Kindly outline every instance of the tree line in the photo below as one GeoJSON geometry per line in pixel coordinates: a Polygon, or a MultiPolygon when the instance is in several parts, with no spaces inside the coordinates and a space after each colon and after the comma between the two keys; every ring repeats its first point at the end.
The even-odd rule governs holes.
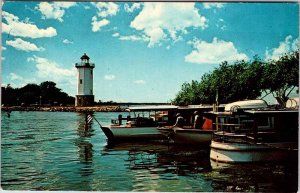
{"type": "Polygon", "coordinates": [[[61,91],[61,89],[56,87],[56,83],[55,83],[51,81],[45,81],[38,85],[36,84],[28,84],[20,88],[12,88],[9,84],[5,87],[1,87],[2,99],[2,104],[6,106],[33,105],[66,105],[70,104],[74,105],[75,103],[75,98],[71,96],[70,96],[66,93],[61,91]]]}
{"type": "Polygon", "coordinates": [[[288,99],[291,92],[296,89],[297,94],[299,91],[299,54],[298,50],[293,52],[289,53],[282,56],[277,60],[264,61],[255,56],[252,61],[238,61],[232,64],[230,64],[226,61],[222,63],[216,68],[212,72],[206,73],[202,76],[200,81],[194,80],[190,83],[184,83],[172,102],[177,105],[200,104],[211,104],[216,103],[216,99],[220,103],[224,104],[236,101],[248,99],[255,99],[261,97],[265,97],[262,94],[266,95],[271,94],[274,96],[280,105],[284,105],[288,99]]]}

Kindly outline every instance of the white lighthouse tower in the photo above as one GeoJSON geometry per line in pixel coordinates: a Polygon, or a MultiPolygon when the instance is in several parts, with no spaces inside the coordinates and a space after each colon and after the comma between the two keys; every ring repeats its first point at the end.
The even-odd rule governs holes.
{"type": "Polygon", "coordinates": [[[84,54],[81,58],[80,57],[81,61],[80,63],[76,63],[75,66],[77,69],[78,82],[77,93],[75,101],[75,106],[91,106],[94,104],[93,85],[93,69],[95,66],[94,64],[89,62],[90,57],[88,57],[85,52],[84,54]]]}

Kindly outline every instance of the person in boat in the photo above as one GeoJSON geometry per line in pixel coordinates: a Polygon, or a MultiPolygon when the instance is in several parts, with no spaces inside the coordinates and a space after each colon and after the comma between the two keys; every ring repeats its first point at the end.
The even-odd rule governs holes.
{"type": "Polygon", "coordinates": [[[178,114],[177,112],[176,117],[177,117],[176,120],[175,125],[174,123],[173,127],[178,127],[183,128],[184,124],[184,119],[179,112],[178,114]]]}
{"type": "Polygon", "coordinates": [[[199,115],[198,111],[195,111],[194,114],[195,115],[193,127],[195,128],[193,129],[202,129],[202,126],[204,122],[202,117],[199,115]]]}

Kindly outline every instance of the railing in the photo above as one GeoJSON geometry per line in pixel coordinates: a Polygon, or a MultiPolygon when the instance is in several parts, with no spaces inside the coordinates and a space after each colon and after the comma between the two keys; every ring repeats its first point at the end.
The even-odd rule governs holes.
{"type": "Polygon", "coordinates": [[[247,143],[251,141],[253,141],[253,139],[246,134],[240,134],[227,132],[223,131],[218,131],[220,132],[214,132],[213,136],[213,140],[219,142],[236,143],[247,143]]]}
{"type": "Polygon", "coordinates": [[[273,129],[258,129],[257,125],[253,124],[254,125],[241,124],[219,123],[220,129],[213,134],[213,140],[216,141],[220,142],[237,143],[252,143],[263,142],[273,142],[280,141],[281,137],[277,131],[273,129]]]}
{"type": "Polygon", "coordinates": [[[213,136],[213,140],[215,141],[224,142],[246,143],[250,140],[248,138],[247,136],[250,131],[245,129],[245,125],[243,124],[222,123],[218,123],[219,131],[214,132],[213,136]]]}
{"type": "Polygon", "coordinates": [[[94,69],[95,65],[94,63],[77,63],[76,62],[75,67],[93,67],[94,69]]]}

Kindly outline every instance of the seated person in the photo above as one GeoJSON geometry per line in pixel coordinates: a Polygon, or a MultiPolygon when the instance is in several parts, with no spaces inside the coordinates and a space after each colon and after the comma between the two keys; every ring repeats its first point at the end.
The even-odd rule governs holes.
{"type": "Polygon", "coordinates": [[[183,128],[184,124],[184,119],[179,112],[178,114],[177,112],[176,116],[177,118],[175,124],[174,123],[173,127],[178,127],[183,128]]]}
{"type": "Polygon", "coordinates": [[[202,126],[204,122],[203,117],[201,117],[198,112],[199,111],[195,111],[194,114],[195,115],[194,122],[194,129],[202,129],[202,126]]]}

